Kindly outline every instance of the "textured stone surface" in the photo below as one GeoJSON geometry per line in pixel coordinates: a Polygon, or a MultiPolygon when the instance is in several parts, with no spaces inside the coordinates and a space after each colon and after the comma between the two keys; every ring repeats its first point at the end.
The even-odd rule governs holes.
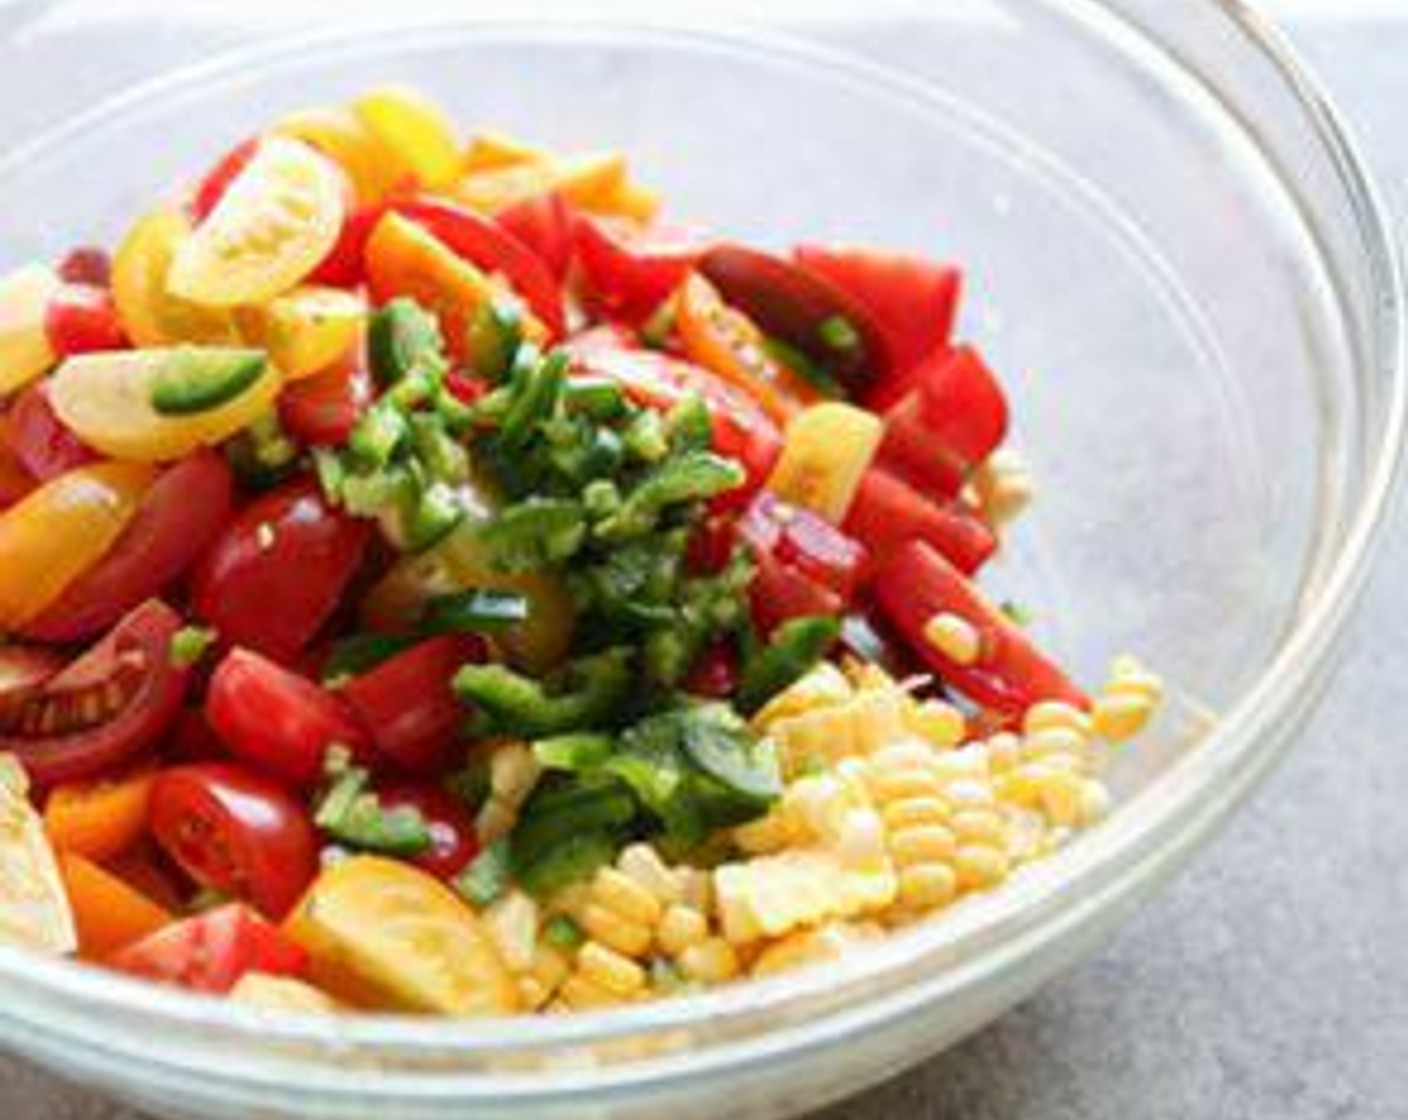
{"type": "MultiPolygon", "coordinates": [[[[1408,913],[1408,816],[1402,808],[1408,777],[1408,752],[1400,746],[1408,712],[1408,589],[1396,580],[1408,567],[1408,526],[1401,517],[1364,615],[1355,653],[1294,758],[1198,864],[1100,954],[974,1039],[892,1084],[821,1114],[815,1120],[1251,1120],[1387,1120],[1408,1115],[1408,945],[1402,921],[1408,913]]],[[[1401,107],[1408,103],[1408,8],[1399,8],[1401,22],[1342,26],[1337,21],[1296,24],[1297,40],[1365,138],[1390,198],[1403,214],[1408,152],[1401,107]]],[[[139,1120],[133,1113],[0,1058],[0,1115],[9,1120],[139,1120]]]]}

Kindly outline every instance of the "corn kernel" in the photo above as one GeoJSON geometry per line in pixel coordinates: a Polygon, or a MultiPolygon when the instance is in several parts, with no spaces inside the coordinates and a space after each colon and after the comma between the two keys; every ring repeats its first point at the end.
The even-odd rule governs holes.
{"type": "Polygon", "coordinates": [[[951,809],[947,802],[938,798],[913,798],[892,801],[885,805],[882,814],[885,825],[891,832],[917,826],[946,825],[951,817],[951,809]]]}
{"type": "Polygon", "coordinates": [[[959,889],[959,875],[948,863],[921,863],[901,870],[899,878],[899,897],[905,907],[916,910],[936,909],[948,905],[957,897],[959,889]]]}
{"type": "Polygon", "coordinates": [[[592,893],[595,902],[613,912],[622,920],[639,925],[652,926],[658,921],[661,911],[661,905],[650,891],[630,876],[615,868],[603,867],[596,875],[592,885],[592,893]]]}
{"type": "MultiPolygon", "coordinates": [[[[558,994],[558,1000],[567,1010],[578,1011],[606,1008],[618,1005],[624,1001],[621,994],[600,985],[580,974],[574,974],[562,986],[558,994]]],[[[548,1007],[549,1012],[556,1010],[555,1004],[548,1007]]]]}
{"type": "Polygon", "coordinates": [[[955,854],[954,865],[960,886],[965,889],[982,889],[996,885],[1005,879],[1010,869],[1010,860],[1005,851],[986,844],[962,845],[955,854]]]}
{"type": "Polygon", "coordinates": [[[1004,846],[1006,839],[1005,823],[1000,813],[991,809],[981,808],[962,809],[953,815],[950,826],[963,843],[984,843],[999,847],[1004,846]]]}
{"type": "Polygon", "coordinates": [[[1083,738],[1089,738],[1093,731],[1090,715],[1073,705],[1058,701],[1044,701],[1031,706],[1024,715],[1022,729],[1029,736],[1048,729],[1060,728],[1074,733],[1083,738]]]}
{"type": "Polygon", "coordinates": [[[652,930],[649,926],[625,919],[621,915],[594,901],[585,906],[581,912],[580,920],[584,929],[590,937],[626,956],[639,957],[648,951],[652,940],[652,930]]]}
{"type": "Polygon", "coordinates": [[[975,664],[982,656],[982,635],[971,622],[952,612],[941,611],[930,618],[923,628],[924,639],[940,654],[955,664],[965,666],[975,664]]]}
{"type": "Polygon", "coordinates": [[[679,904],[671,906],[666,910],[656,931],[657,940],[661,949],[670,956],[677,957],[687,949],[702,942],[708,937],[709,929],[708,921],[701,912],[687,905],[679,904]]]}
{"type": "Polygon", "coordinates": [[[926,700],[915,703],[909,710],[907,720],[909,730],[927,741],[931,745],[943,750],[959,745],[967,734],[966,721],[962,712],[951,704],[938,700],[926,700]]]}
{"type": "Polygon", "coordinates": [[[954,858],[958,847],[958,839],[953,831],[943,825],[936,824],[920,827],[911,827],[892,833],[890,839],[890,854],[903,868],[921,862],[948,861],[954,858]]]}
{"type": "Polygon", "coordinates": [[[649,892],[661,907],[682,900],[682,889],[679,875],[665,864],[653,846],[645,843],[636,843],[625,848],[618,857],[617,866],[627,876],[649,892]]]}
{"type": "Polygon", "coordinates": [[[737,953],[730,943],[718,937],[712,937],[688,948],[679,957],[679,966],[688,978],[706,983],[721,983],[733,979],[739,974],[740,964],[737,953]]]}
{"type": "Polygon", "coordinates": [[[1148,696],[1136,693],[1100,696],[1094,703],[1094,723],[1100,737],[1111,743],[1126,742],[1139,734],[1150,721],[1156,702],[1148,696]]]}
{"type": "Polygon", "coordinates": [[[622,996],[630,996],[642,990],[646,986],[647,975],[644,969],[633,960],[596,941],[588,941],[582,947],[578,957],[577,975],[602,988],[622,996]]]}

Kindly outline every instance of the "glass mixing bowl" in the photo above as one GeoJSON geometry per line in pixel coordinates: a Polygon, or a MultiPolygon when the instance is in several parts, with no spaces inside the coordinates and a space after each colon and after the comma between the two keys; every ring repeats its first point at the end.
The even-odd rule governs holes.
{"type": "Polygon", "coordinates": [[[1151,739],[1115,761],[1121,805],[1108,822],[1002,889],[829,967],[691,998],[578,1017],[463,1023],[372,1017],[314,1021],[231,1007],[59,962],[0,952],[0,1041],[35,1060],[168,1115],[223,1117],[772,1117],[792,1114],[897,1072],[988,1021],[1095,945],[1204,844],[1288,746],[1337,663],[1336,646],[1365,577],[1399,463],[1404,414],[1401,280],[1379,206],[1341,124],[1277,37],[1235,0],[987,0],[773,3],[764,18],[719,5],[606,4],[389,5],[360,0],[169,4],[97,0],[9,5],[0,46],[11,89],[0,127],[44,135],[0,160],[0,258],[51,256],[76,239],[110,239],[152,196],[279,112],[392,79],[423,86],[464,122],[493,124],[551,145],[625,148],[676,209],[764,243],[833,236],[910,247],[963,261],[971,284],[962,326],[1005,374],[1041,497],[996,579],[1001,592],[1035,606],[1044,635],[1093,680],[1114,652],[1134,649],[1175,683],[1175,702],[1151,739]]]}

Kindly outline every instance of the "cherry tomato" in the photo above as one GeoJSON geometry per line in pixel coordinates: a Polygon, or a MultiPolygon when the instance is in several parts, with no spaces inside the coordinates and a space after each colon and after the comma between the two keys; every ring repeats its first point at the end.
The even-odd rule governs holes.
{"type": "Polygon", "coordinates": [[[214,994],[226,993],[248,972],[298,976],[306,971],[307,955],[299,946],[245,905],[232,903],[209,912],[180,920],[117,952],[109,960],[114,968],[152,980],[214,994]]]}
{"type": "Polygon", "coordinates": [[[704,232],[689,227],[655,226],[643,228],[631,222],[583,214],[578,217],[576,227],[576,246],[584,283],[593,304],[607,313],[637,320],[648,316],[683,283],[710,244],[704,232]]]}
{"type": "Polygon", "coordinates": [[[483,661],[488,653],[483,642],[474,636],[446,636],[429,639],[395,656],[346,684],[339,692],[370,732],[379,752],[404,769],[414,772],[435,771],[452,761],[451,748],[462,739],[468,714],[450,687],[455,673],[466,663],[483,661]]]}
{"type": "Polygon", "coordinates": [[[290,436],[306,446],[330,446],[345,443],[372,401],[373,389],[371,379],[359,356],[350,356],[321,372],[289,384],[280,396],[278,408],[281,424],[290,436]]]}
{"type": "Polygon", "coordinates": [[[536,255],[559,283],[564,281],[571,265],[573,253],[574,217],[569,203],[560,191],[550,190],[518,201],[499,211],[494,218],[497,223],[536,255]]]}
{"type": "Polygon", "coordinates": [[[201,560],[193,575],[191,602],[197,616],[216,628],[224,642],[249,648],[282,661],[291,661],[308,644],[336,607],[365,552],[372,532],[371,524],[351,518],[327,505],[315,480],[300,480],[265,494],[246,507],[228,526],[201,560]]]}
{"type": "Polygon", "coordinates": [[[937,354],[919,366],[912,379],[913,389],[885,413],[885,433],[877,457],[884,466],[927,493],[946,499],[957,494],[973,469],[999,447],[1008,432],[1008,409],[1005,397],[994,375],[975,350],[967,346],[937,354]]]}
{"type": "Polygon", "coordinates": [[[20,393],[9,415],[10,444],[17,458],[31,476],[40,481],[47,481],[93,461],[97,457],[59,419],[50,402],[48,381],[39,381],[31,385],[20,393]]]}
{"type": "Polygon", "coordinates": [[[45,679],[42,686],[0,713],[0,751],[15,754],[37,785],[46,786],[93,775],[157,745],[178,715],[187,684],[188,669],[173,664],[169,646],[182,621],[162,602],[153,599],[127,615],[107,636],[63,670],[45,679]]]}
{"type": "Polygon", "coordinates": [[[231,184],[251,161],[259,146],[259,137],[251,137],[240,142],[227,152],[209,171],[196,187],[190,205],[192,218],[197,223],[203,221],[215,208],[231,184]]]}
{"type": "Polygon", "coordinates": [[[151,792],[149,825],[160,847],[199,885],[247,901],[269,918],[279,920],[291,909],[318,871],[318,839],[305,807],[276,782],[242,766],[213,762],[176,767],[159,773],[151,792]]]}
{"type": "Polygon", "coordinates": [[[960,270],[916,256],[856,246],[810,244],[797,247],[794,258],[804,269],[836,286],[869,311],[885,337],[891,361],[888,375],[879,379],[870,390],[865,403],[881,411],[907,392],[907,377],[920,363],[947,348],[953,329],[962,283],[960,270]]]}
{"type": "Polygon", "coordinates": [[[69,284],[86,285],[99,288],[109,288],[111,284],[112,262],[110,255],[105,249],[97,246],[79,246],[69,251],[58,264],[57,271],[60,279],[69,284]]]}
{"type": "Polygon", "coordinates": [[[1018,715],[1037,702],[1053,699],[1088,708],[1089,700],[1056,665],[1034,646],[1026,634],[985,598],[973,583],[925,542],[913,541],[902,546],[883,561],[873,586],[879,606],[913,650],[941,680],[980,705],[1006,715],[1018,715]],[[973,627],[980,637],[978,654],[971,662],[956,662],[925,636],[930,621],[941,613],[953,614],[973,627]]]}
{"type": "Polygon", "coordinates": [[[23,634],[42,641],[69,642],[100,633],[128,611],[174,583],[214,541],[229,518],[233,503],[233,478],[222,456],[208,449],[197,452],[163,472],[142,498],[134,515],[107,555],[76,581],[47,609],[22,627],[23,634]]]}
{"type": "Polygon", "coordinates": [[[323,775],[329,749],[340,745],[361,762],[374,757],[370,736],[357,716],[338,696],[306,678],[252,652],[236,648],[225,657],[212,675],[207,696],[206,715],[213,730],[233,753],[260,769],[304,786],[315,785],[323,775]]]}
{"type": "Polygon", "coordinates": [[[470,863],[478,853],[480,847],[473,818],[462,803],[442,788],[427,784],[399,784],[379,790],[378,799],[383,809],[414,808],[426,823],[431,836],[431,848],[410,861],[424,870],[442,879],[452,879],[470,863]]]}
{"type": "Polygon", "coordinates": [[[34,489],[37,481],[20,460],[13,446],[13,426],[11,417],[0,412],[0,512],[17,503],[34,489]]]}
{"type": "Polygon", "coordinates": [[[732,648],[726,643],[720,642],[709,647],[697,659],[685,681],[684,690],[694,695],[718,699],[726,698],[732,695],[738,685],[738,669],[737,658],[732,648]]]}
{"type": "Polygon", "coordinates": [[[65,284],[51,297],[45,313],[45,330],[51,347],[60,359],[80,353],[128,348],[129,342],[122,328],[111,293],[107,289],[89,285],[65,284]]]}
{"type": "Polygon", "coordinates": [[[347,288],[359,286],[365,279],[365,249],[372,232],[388,207],[384,201],[360,207],[349,214],[336,241],[328,254],[309,276],[309,282],[347,288]]]}
{"type": "Polygon", "coordinates": [[[959,500],[937,501],[927,498],[903,481],[873,467],[863,477],[843,526],[844,531],[866,546],[872,564],[878,564],[909,540],[922,540],[966,574],[974,574],[996,551],[997,539],[990,527],[969,507],[959,500]]]}

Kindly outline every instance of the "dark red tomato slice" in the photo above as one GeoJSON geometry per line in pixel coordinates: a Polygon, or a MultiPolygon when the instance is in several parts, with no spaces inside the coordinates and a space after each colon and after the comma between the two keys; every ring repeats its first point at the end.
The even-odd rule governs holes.
{"type": "Polygon", "coordinates": [[[57,265],[59,278],[66,283],[108,288],[111,280],[111,257],[105,249],[95,246],[79,246],[68,252],[57,265]]]}
{"type": "Polygon", "coordinates": [[[494,215],[495,221],[536,255],[560,283],[565,280],[572,261],[574,245],[574,213],[562,193],[554,190],[520,200],[494,215]]]}
{"type": "Polygon", "coordinates": [[[690,539],[686,555],[686,563],[691,573],[707,575],[722,572],[733,553],[736,541],[735,525],[736,519],[732,514],[717,514],[708,517],[696,527],[690,539]]]}
{"type": "Polygon", "coordinates": [[[857,303],[868,309],[885,337],[891,361],[890,375],[876,383],[866,401],[873,409],[882,410],[904,393],[903,380],[918,364],[949,346],[963,282],[959,270],[921,257],[858,246],[809,244],[796,247],[795,260],[804,268],[850,295],[857,303]]]}
{"type": "Polygon", "coordinates": [[[928,544],[916,541],[903,545],[883,561],[873,586],[879,607],[917,655],[944,682],[980,705],[1004,715],[1018,716],[1035,703],[1052,699],[1088,708],[1089,700],[1058,667],[1032,644],[1027,635],[982,595],[976,586],[928,544]],[[953,660],[925,636],[931,620],[941,613],[953,614],[971,625],[980,635],[977,658],[967,664],[953,660]]]}
{"type": "Polygon", "coordinates": [[[911,391],[885,413],[885,429],[877,461],[924,492],[944,499],[956,496],[973,469],[988,457],[1006,438],[1009,419],[1007,402],[999,383],[976,350],[966,346],[936,355],[916,369],[911,391]]]}
{"type": "Polygon", "coordinates": [[[372,381],[359,356],[340,362],[316,374],[290,383],[282,392],[278,405],[281,424],[290,436],[306,446],[330,446],[344,443],[371,403],[373,395],[372,381]]]}
{"type": "Polygon", "coordinates": [[[172,758],[187,762],[215,760],[227,757],[228,753],[223,743],[211,727],[203,708],[189,706],[182,709],[168,738],[167,751],[172,758]]]}
{"type": "Polygon", "coordinates": [[[64,284],[51,298],[45,312],[44,327],[51,347],[60,359],[78,354],[128,348],[129,342],[122,328],[111,293],[105,288],[90,285],[64,284]]]}
{"type": "Polygon", "coordinates": [[[468,712],[454,694],[451,683],[456,672],[466,663],[483,661],[488,653],[483,641],[473,636],[441,636],[424,641],[350,681],[338,691],[371,734],[378,752],[405,770],[417,773],[433,772],[453,762],[452,747],[463,741],[468,712]]]}
{"type": "Polygon", "coordinates": [[[179,616],[162,602],[153,599],[130,613],[107,636],[63,670],[45,679],[42,686],[0,711],[0,751],[14,754],[38,786],[89,777],[159,744],[180,711],[190,671],[173,663],[169,646],[181,623],[179,616]]]}
{"type": "Polygon", "coordinates": [[[235,902],[209,912],[178,921],[115,953],[108,963],[119,970],[155,981],[213,994],[225,994],[247,973],[254,972],[301,977],[307,969],[307,956],[299,946],[248,907],[235,902]]]}
{"type": "Polygon", "coordinates": [[[92,569],[74,582],[54,604],[22,628],[26,635],[43,641],[68,642],[100,633],[129,610],[176,582],[211,544],[228,521],[233,505],[233,478],[221,455],[204,448],[164,471],[144,496],[135,514],[108,554],[92,569]]]}
{"type": "Polygon", "coordinates": [[[151,832],[164,852],[199,885],[251,903],[262,914],[276,921],[287,915],[318,871],[318,840],[306,808],[277,782],[240,765],[210,761],[176,767],[160,772],[152,788],[149,811],[151,832]]]}
{"type": "Polygon", "coordinates": [[[705,649],[692,667],[684,683],[685,691],[694,695],[717,699],[727,698],[732,695],[738,685],[738,666],[736,653],[727,642],[718,642],[705,649]]]}
{"type": "Polygon", "coordinates": [[[711,281],[728,304],[741,310],[767,334],[793,346],[838,382],[852,396],[861,396],[869,386],[886,379],[890,364],[885,336],[869,310],[833,283],[792,262],[741,245],[729,244],[712,247],[699,261],[699,270],[711,281]]]}
{"type": "Polygon", "coordinates": [[[283,662],[292,662],[332,614],[361,561],[371,537],[372,527],[329,506],[314,479],[295,481],[259,497],[230,522],[199,563],[193,575],[191,602],[196,615],[215,628],[226,643],[247,647],[283,662]]]}
{"type": "Polygon", "coordinates": [[[391,208],[422,227],[454,252],[485,272],[503,277],[517,294],[523,298],[554,339],[561,338],[565,331],[565,315],[561,290],[546,264],[531,250],[493,221],[463,207],[423,195],[410,200],[394,202],[391,208]]]}
{"type": "Polygon", "coordinates": [[[873,467],[863,477],[843,526],[847,534],[864,544],[873,564],[879,563],[908,541],[921,540],[945,556],[955,567],[970,575],[978,571],[996,551],[997,539],[990,527],[968,506],[960,500],[936,501],[926,497],[901,480],[873,467]]]}
{"type": "Polygon", "coordinates": [[[777,626],[791,619],[815,616],[838,617],[848,605],[841,595],[784,564],[770,553],[759,553],[755,558],[755,575],[749,589],[749,602],[754,621],[764,635],[770,634],[777,626]]]}
{"type": "Polygon", "coordinates": [[[52,406],[49,396],[49,382],[41,381],[29,386],[19,394],[9,414],[9,444],[15,456],[28,473],[40,481],[46,481],[93,461],[97,457],[59,419],[52,406]]]}
{"type": "Polygon", "coordinates": [[[410,860],[429,873],[448,880],[460,873],[477,855],[480,848],[473,818],[461,802],[440,787],[427,784],[403,784],[386,787],[378,792],[378,799],[383,809],[414,808],[426,823],[431,837],[431,846],[429,850],[410,860]]]}
{"type": "Polygon", "coordinates": [[[232,183],[252,160],[259,147],[260,139],[255,136],[242,141],[227,152],[207,173],[196,187],[192,197],[190,207],[192,218],[197,224],[204,220],[216,207],[232,183]]]}
{"type": "Polygon", "coordinates": [[[361,763],[375,758],[370,736],[356,714],[337,695],[310,680],[248,650],[236,648],[223,659],[212,676],[207,694],[206,713],[212,729],[231,752],[259,769],[304,786],[314,785],[323,777],[329,750],[336,746],[345,748],[361,763]]]}
{"type": "Polygon", "coordinates": [[[347,218],[336,242],[309,277],[310,282],[340,287],[356,287],[365,281],[364,253],[366,244],[374,227],[387,210],[387,203],[376,203],[355,209],[347,218]]]}
{"type": "Polygon", "coordinates": [[[0,645],[0,725],[14,717],[21,705],[40,692],[47,681],[63,669],[65,661],[57,652],[40,648],[15,645],[0,645]]]}
{"type": "Polygon", "coordinates": [[[750,599],[755,621],[765,633],[791,618],[819,615],[839,616],[849,603],[866,560],[865,549],[818,515],[780,501],[765,490],[754,498],[737,525],[738,538],[750,548],[757,572],[750,587],[750,599]]]}
{"type": "Polygon", "coordinates": [[[637,321],[650,315],[684,280],[711,244],[704,232],[691,227],[656,225],[644,228],[625,220],[583,214],[578,217],[575,234],[577,257],[590,303],[603,312],[637,321]]]}

